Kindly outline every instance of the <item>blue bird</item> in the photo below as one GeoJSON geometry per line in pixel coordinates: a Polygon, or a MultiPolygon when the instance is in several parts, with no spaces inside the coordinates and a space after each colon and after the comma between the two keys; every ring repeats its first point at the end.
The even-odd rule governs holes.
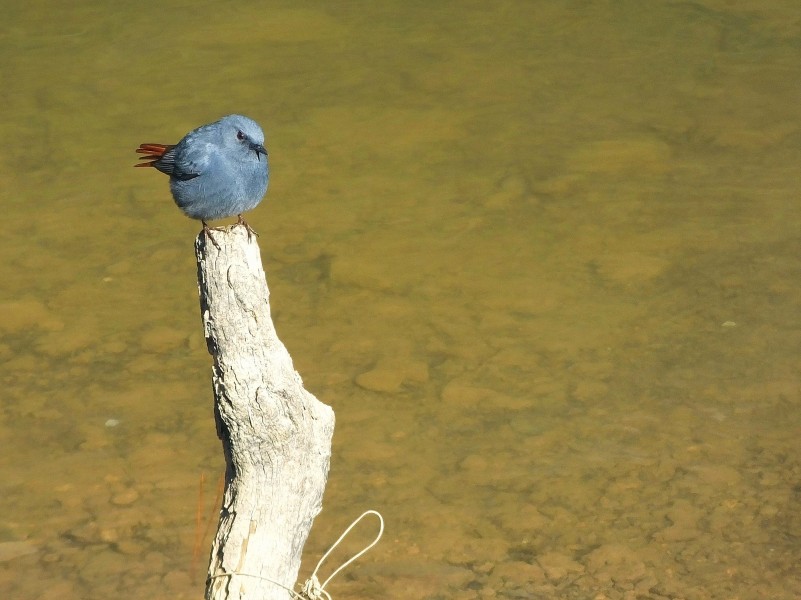
{"type": "Polygon", "coordinates": [[[256,207],[262,200],[268,187],[269,171],[263,131],[257,123],[248,117],[234,114],[226,116],[217,121],[194,129],[175,145],[147,143],[140,145],[136,152],[142,155],[136,167],[153,167],[169,176],[172,195],[178,207],[189,217],[201,221],[204,231],[216,245],[206,221],[234,216],[238,217],[237,224],[246,227],[248,234],[255,233],[241,215],[256,207]]]}

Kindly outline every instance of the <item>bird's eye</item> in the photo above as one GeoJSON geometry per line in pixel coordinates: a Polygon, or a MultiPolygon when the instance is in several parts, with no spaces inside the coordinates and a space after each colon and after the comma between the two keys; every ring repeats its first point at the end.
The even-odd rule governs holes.
{"type": "Polygon", "coordinates": [[[245,136],[242,131],[237,131],[237,139],[241,141],[245,139],[245,136]]]}

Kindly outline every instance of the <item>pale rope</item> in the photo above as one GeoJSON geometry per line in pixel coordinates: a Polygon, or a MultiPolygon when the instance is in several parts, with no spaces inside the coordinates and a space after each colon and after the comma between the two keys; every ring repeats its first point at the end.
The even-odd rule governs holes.
{"type": "Polygon", "coordinates": [[[235,572],[212,575],[209,579],[238,576],[252,577],[266,581],[283,588],[299,600],[319,600],[323,598],[327,600],[332,600],[331,596],[324,588],[335,576],[377,544],[383,534],[384,528],[384,521],[381,514],[373,510],[368,510],[354,520],[322,557],[309,578],[304,584],[300,593],[296,592],[280,583],[262,576],[235,572]],[[356,525],[366,516],[372,514],[379,519],[379,531],[375,539],[368,545],[336,569],[321,585],[317,577],[317,572],[323,563],[331,553],[356,525]]]}
{"type": "Polygon", "coordinates": [[[310,600],[317,600],[323,595],[327,600],[331,600],[331,596],[324,588],[335,576],[377,544],[383,534],[384,528],[384,521],[382,515],[376,511],[372,510],[368,510],[361,515],[355,520],[351,524],[341,535],[338,539],[323,556],[318,563],[313,573],[303,586],[301,594],[310,600]],[[356,525],[366,516],[371,514],[374,515],[379,519],[379,531],[375,539],[368,545],[340,566],[320,585],[317,576],[317,572],[323,563],[331,553],[356,525]]]}

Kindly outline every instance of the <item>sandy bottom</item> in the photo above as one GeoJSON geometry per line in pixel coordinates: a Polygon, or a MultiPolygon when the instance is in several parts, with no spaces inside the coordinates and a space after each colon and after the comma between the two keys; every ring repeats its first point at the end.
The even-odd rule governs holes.
{"type": "MultiPolygon", "coordinates": [[[[256,117],[266,129],[272,180],[266,201],[248,216],[262,247],[277,328],[309,390],[336,409],[337,421],[329,486],[304,555],[303,578],[351,520],[370,507],[383,513],[387,527],[382,543],[330,584],[334,598],[791,599],[801,597],[801,384],[801,251],[798,167],[801,163],[797,1],[704,2],[506,3],[496,5],[349,3],[349,8],[281,7],[242,2],[226,12],[216,3],[107,10],[87,1],[45,11],[30,3],[5,7],[10,27],[0,37],[6,77],[0,170],[6,225],[0,269],[0,448],[0,588],[6,598],[107,600],[113,598],[194,599],[201,597],[223,456],[214,430],[208,354],[200,331],[192,243],[199,227],[174,209],[163,176],[131,169],[139,142],[172,142],[192,127],[235,110],[256,117]]],[[[375,533],[367,524],[356,532],[325,572],[375,533]]]]}

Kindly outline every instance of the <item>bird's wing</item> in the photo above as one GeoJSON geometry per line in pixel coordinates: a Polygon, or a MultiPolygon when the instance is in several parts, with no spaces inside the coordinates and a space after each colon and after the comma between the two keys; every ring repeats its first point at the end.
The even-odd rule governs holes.
{"type": "Polygon", "coordinates": [[[192,179],[199,176],[201,172],[191,160],[180,159],[186,152],[181,153],[181,145],[168,145],[148,143],[140,145],[136,152],[143,155],[139,157],[140,162],[134,167],[153,167],[173,178],[184,180],[192,179]]]}
{"type": "Polygon", "coordinates": [[[188,180],[200,176],[207,168],[213,149],[210,144],[206,144],[195,142],[190,144],[181,142],[174,148],[167,151],[160,161],[168,161],[170,170],[169,173],[171,177],[181,180],[188,180]]]}

